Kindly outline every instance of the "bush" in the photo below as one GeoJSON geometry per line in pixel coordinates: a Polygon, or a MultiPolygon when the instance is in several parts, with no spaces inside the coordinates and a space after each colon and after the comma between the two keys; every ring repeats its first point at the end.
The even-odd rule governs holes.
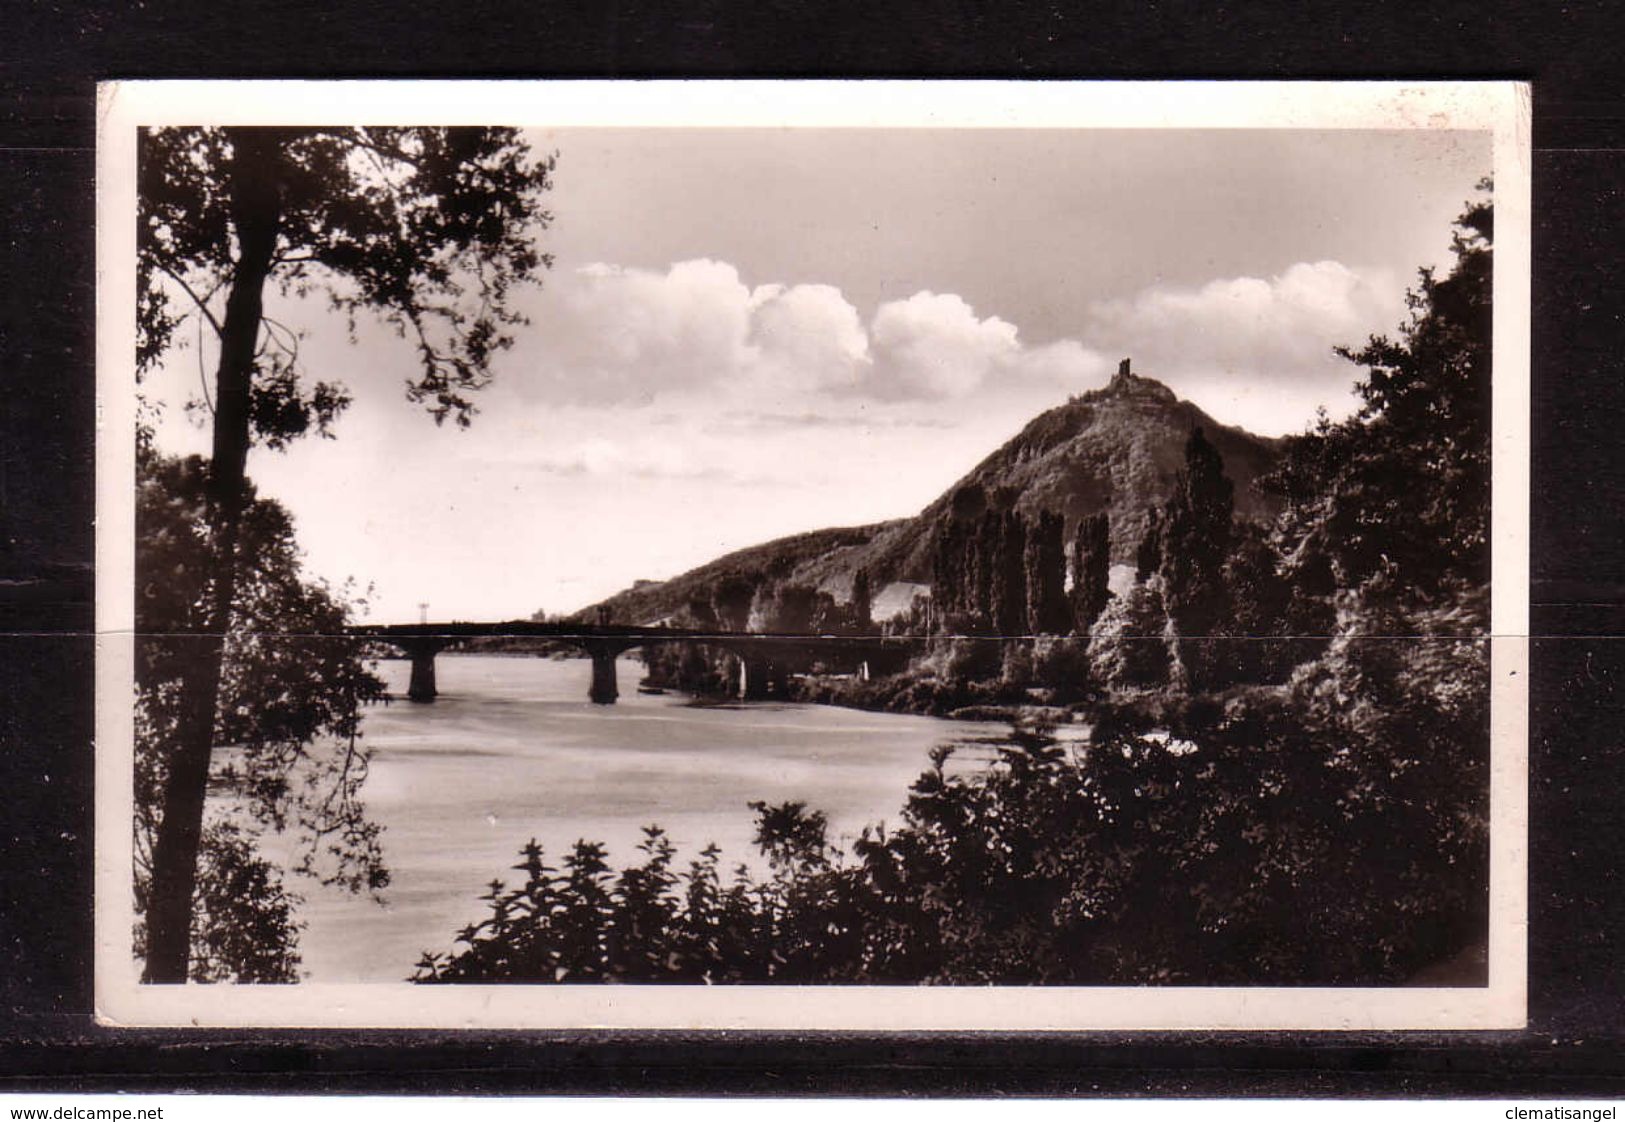
{"type": "Polygon", "coordinates": [[[1055,690],[1058,699],[1077,700],[1090,694],[1090,668],[1087,639],[1079,637],[1044,637],[1035,640],[1032,646],[1031,665],[1032,680],[1035,685],[1055,690]]]}
{"type": "Polygon", "coordinates": [[[1168,684],[1171,672],[1170,659],[1165,633],[1169,621],[1157,578],[1135,584],[1124,596],[1112,598],[1093,627],[1087,648],[1087,657],[1096,682],[1105,687],[1118,690],[1157,688],[1168,684]]]}

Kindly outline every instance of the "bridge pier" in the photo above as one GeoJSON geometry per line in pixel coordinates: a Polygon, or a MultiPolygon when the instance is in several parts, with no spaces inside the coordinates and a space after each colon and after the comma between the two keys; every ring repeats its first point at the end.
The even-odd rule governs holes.
{"type": "Polygon", "coordinates": [[[592,667],[592,678],[589,693],[589,699],[593,704],[606,705],[614,705],[618,697],[618,687],[616,673],[616,661],[617,653],[614,649],[594,647],[589,649],[592,667]]]}
{"type": "Polygon", "coordinates": [[[421,703],[432,703],[437,696],[435,657],[439,647],[432,645],[415,645],[408,650],[411,661],[410,681],[407,696],[410,701],[421,703]]]}
{"type": "Polygon", "coordinates": [[[740,666],[737,693],[739,700],[762,700],[768,697],[770,672],[770,664],[767,660],[740,655],[739,660],[740,666]]]}

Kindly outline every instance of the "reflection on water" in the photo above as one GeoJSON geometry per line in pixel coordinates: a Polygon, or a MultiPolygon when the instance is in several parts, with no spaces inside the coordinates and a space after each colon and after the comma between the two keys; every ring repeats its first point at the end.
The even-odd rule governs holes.
{"type": "MultiPolygon", "coordinates": [[[[386,906],[295,881],[307,900],[301,914],[309,924],[301,939],[304,968],[313,982],[402,981],[423,950],[449,950],[454,932],[484,912],[476,898],[493,877],[511,880],[520,845],[536,836],[553,864],[577,838],[605,842],[616,865],[634,860],[642,826],[658,822],[671,836],[683,865],[709,841],[721,845],[727,868],[753,856],[750,800],[800,800],[828,814],[834,840],[850,840],[869,822],[895,822],[909,784],[927,764],[928,749],[944,740],[999,735],[1000,726],[772,702],[697,708],[678,695],[639,695],[631,688],[643,669],[634,659],[622,661],[619,677],[624,693],[613,708],[587,702],[588,662],[443,654],[436,662],[441,696],[432,706],[398,701],[368,711],[364,733],[376,756],[363,794],[372,816],[385,827],[383,842],[392,877],[386,906]]],[[[409,664],[389,661],[380,665],[394,695],[404,695],[409,664]]]]}

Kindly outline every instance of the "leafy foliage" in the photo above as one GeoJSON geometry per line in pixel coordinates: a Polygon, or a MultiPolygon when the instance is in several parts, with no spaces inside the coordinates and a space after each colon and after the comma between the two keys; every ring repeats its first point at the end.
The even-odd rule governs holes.
{"type": "MultiPolygon", "coordinates": [[[[193,921],[191,973],[195,980],[283,981],[296,963],[292,897],[272,868],[254,854],[254,839],[261,830],[289,831],[296,837],[300,872],[351,891],[380,891],[388,882],[376,824],[369,820],[359,794],[370,758],[360,739],[361,705],[383,697],[383,683],[368,670],[353,642],[338,635],[352,607],[345,593],[303,579],[292,523],[280,504],[251,497],[245,511],[231,627],[214,732],[214,743],[229,747],[211,777],[227,803],[204,832],[198,901],[193,921]]],[[[182,725],[184,675],[198,615],[209,595],[209,531],[205,513],[204,460],[162,457],[144,446],[138,459],[137,520],[137,739],[135,805],[138,903],[147,900],[153,845],[163,811],[161,795],[182,725]]]]}
{"type": "Polygon", "coordinates": [[[751,606],[756,595],[757,587],[755,583],[741,575],[729,575],[721,580],[714,589],[712,603],[714,617],[725,630],[739,632],[747,630],[751,606]]]}
{"type": "MultiPolygon", "coordinates": [[[[1016,730],[991,766],[966,772],[951,768],[952,750],[938,750],[912,790],[898,831],[867,830],[848,856],[827,843],[824,818],[798,804],[757,804],[757,844],[771,870],[764,879],[743,869],[723,888],[712,846],[681,877],[672,875],[670,842],[651,826],[644,845],[647,860],[614,877],[597,862],[602,851],[579,842],[561,874],[545,868],[534,842],[526,851],[526,884],[512,891],[493,885],[487,919],[462,932],[458,953],[423,957],[416,981],[572,980],[797,982],[890,981],[971,984],[1392,984],[1447,956],[1482,930],[1488,864],[1480,737],[1483,699],[1469,685],[1444,709],[1414,691],[1387,708],[1331,702],[1326,690],[1330,667],[1288,695],[1256,693],[1179,713],[1175,729],[1147,731],[1135,711],[1102,707],[1088,746],[1065,748],[1041,729],[1016,730]],[[599,916],[603,941],[585,940],[568,916],[599,916]],[[574,874],[589,849],[595,879],[574,874]]],[[[1446,648],[1360,669],[1364,691],[1422,656],[1457,670],[1482,663],[1482,650],[1446,648]]]]}
{"type": "Polygon", "coordinates": [[[1234,489],[1217,452],[1199,428],[1192,431],[1185,448],[1185,467],[1179,474],[1174,493],[1163,511],[1160,571],[1165,602],[1175,637],[1176,671],[1190,675],[1189,685],[1202,689],[1217,681],[1215,647],[1200,640],[1220,632],[1231,608],[1223,571],[1230,549],[1233,527],[1234,489]]]}
{"type": "MultiPolygon", "coordinates": [[[[223,314],[214,306],[240,265],[240,247],[231,189],[244,132],[258,132],[273,144],[277,237],[268,272],[283,292],[321,295],[353,324],[360,313],[376,313],[417,351],[419,371],[406,385],[410,400],[425,403],[435,417],[466,425],[475,411],[471,395],[490,381],[489,362],[523,320],[510,306],[510,292],[551,264],[536,246],[535,233],[552,219],[540,204],[554,160],[533,160],[514,130],[487,128],[321,128],[256,130],[182,127],[145,130],[140,152],[138,361],[143,370],[161,359],[186,315],[198,314],[223,331],[223,314]]],[[[347,399],[334,383],[318,382],[306,393],[297,385],[298,340],[273,321],[264,321],[260,344],[265,358],[254,384],[257,439],[273,446],[312,427],[323,432],[347,399]]]]}
{"type": "Polygon", "coordinates": [[[853,576],[851,592],[851,608],[854,627],[861,632],[869,632],[872,627],[872,593],[869,573],[866,568],[859,568],[853,576]]]}
{"type": "MultiPolygon", "coordinates": [[[[301,898],[285,889],[279,869],[259,855],[252,836],[237,822],[228,819],[212,822],[204,833],[200,849],[201,870],[195,917],[191,929],[190,979],[200,982],[282,983],[296,982],[301,961],[296,942],[304,924],[294,917],[301,898]]],[[[137,916],[145,914],[148,878],[140,875],[137,882],[137,916]]],[[[135,954],[145,955],[146,927],[137,921],[135,954]]]]}
{"type": "Polygon", "coordinates": [[[1063,541],[1065,519],[1053,512],[1042,511],[1027,529],[1024,561],[1026,590],[1027,632],[1032,635],[1055,635],[1068,633],[1073,627],[1072,613],[1065,589],[1066,559],[1063,541]]]}
{"type": "Polygon", "coordinates": [[[1080,521],[1073,543],[1071,602],[1074,626],[1080,633],[1086,634],[1105,608],[1111,596],[1108,586],[1110,569],[1110,531],[1108,515],[1102,511],[1080,521]]]}
{"type": "Polygon", "coordinates": [[[1407,299],[1412,313],[1396,339],[1375,335],[1359,350],[1344,348],[1338,352],[1367,369],[1357,387],[1363,403],[1358,416],[1337,424],[1324,420],[1313,430],[1289,443],[1283,466],[1265,482],[1288,500],[1280,546],[1285,555],[1307,550],[1324,556],[1338,587],[1352,588],[1374,580],[1398,589],[1394,576],[1403,576],[1403,594],[1421,600],[1447,599],[1489,579],[1489,487],[1493,249],[1493,213],[1488,200],[1467,205],[1452,240],[1456,267],[1444,278],[1425,268],[1407,299]]]}
{"type": "Polygon", "coordinates": [[[1169,681],[1171,660],[1165,633],[1168,615],[1162,593],[1162,582],[1159,578],[1134,585],[1123,597],[1114,597],[1099,616],[1090,632],[1088,650],[1091,671],[1096,681],[1109,688],[1121,691],[1164,687],[1169,681]]]}

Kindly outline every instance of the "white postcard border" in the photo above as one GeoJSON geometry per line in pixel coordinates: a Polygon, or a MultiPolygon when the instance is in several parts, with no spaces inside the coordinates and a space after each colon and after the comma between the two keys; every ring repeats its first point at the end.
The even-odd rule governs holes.
{"type": "Polygon", "coordinates": [[[560,82],[158,82],[105,83],[98,106],[96,927],[96,1017],[107,1025],[338,1028],[724,1029],[886,1031],[1511,1029],[1525,1025],[1527,957],[1527,758],[1529,447],[1530,112],[1527,84],[1440,82],[1323,83],[570,81],[560,82]],[[1494,133],[1496,223],[1492,479],[1491,916],[1488,987],[1479,988],[654,986],[142,985],[130,953],[133,759],[135,131],[139,125],[249,123],[330,124],[337,118],[366,123],[633,127],[1256,128],[1484,130],[1494,133]]]}

